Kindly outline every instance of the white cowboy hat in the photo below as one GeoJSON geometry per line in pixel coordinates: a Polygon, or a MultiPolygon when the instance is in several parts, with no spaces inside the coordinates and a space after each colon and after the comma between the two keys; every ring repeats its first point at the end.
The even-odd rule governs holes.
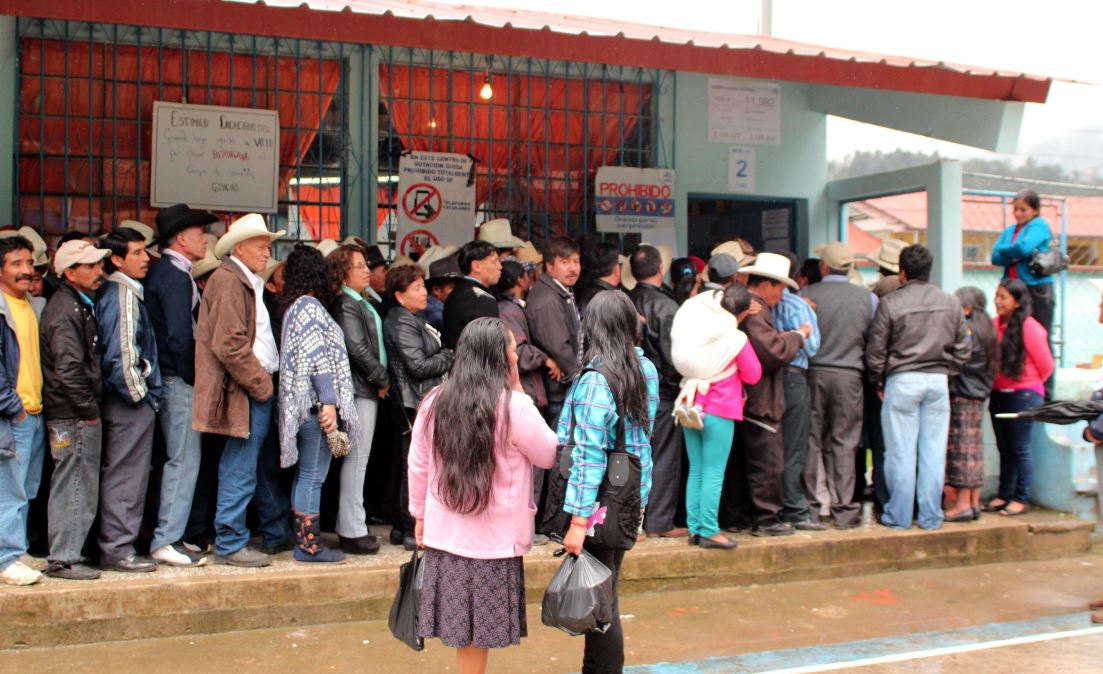
{"type": "Polygon", "coordinates": [[[909,245],[907,242],[893,238],[887,238],[882,241],[882,245],[865,257],[879,267],[896,273],[900,272],[899,263],[900,252],[909,245]]]}
{"type": "Polygon", "coordinates": [[[512,234],[511,226],[509,220],[504,218],[499,218],[485,222],[480,226],[479,231],[478,240],[487,242],[497,248],[515,249],[525,247],[525,242],[512,234]]]}
{"type": "Polygon", "coordinates": [[[323,257],[327,257],[339,247],[339,245],[334,239],[323,239],[312,246],[322,253],[323,257]]]}
{"type": "Polygon", "coordinates": [[[620,255],[618,256],[621,268],[621,284],[625,289],[630,291],[634,289],[637,284],[636,280],[632,274],[631,270],[630,259],[626,256],[620,255]]]}
{"type": "Polygon", "coordinates": [[[720,254],[726,254],[734,258],[739,265],[748,265],[754,262],[755,257],[744,252],[738,241],[731,240],[720,243],[710,251],[710,256],[714,256],[720,254]]]}
{"type": "Polygon", "coordinates": [[[417,263],[427,274],[432,263],[455,254],[458,250],[457,246],[449,244],[443,245],[432,245],[423,252],[417,263]]]}
{"type": "Polygon", "coordinates": [[[18,236],[22,237],[32,246],[33,264],[36,267],[47,265],[49,264],[49,259],[46,253],[47,249],[47,245],[37,231],[28,226],[24,225],[17,230],[6,230],[0,231],[0,238],[6,238],[18,236]]]}
{"type": "Polygon", "coordinates": [[[266,284],[271,278],[271,277],[278,268],[286,264],[287,260],[278,260],[274,258],[268,258],[265,268],[259,275],[266,284]]]}
{"type": "Polygon", "coordinates": [[[405,255],[399,254],[389,263],[389,268],[393,268],[401,266],[417,266],[417,263],[411,258],[405,255]]]}
{"type": "Polygon", "coordinates": [[[790,262],[787,257],[773,253],[759,253],[753,265],[739,269],[739,273],[764,277],[787,284],[793,291],[798,289],[798,284],[789,277],[790,267],[790,262]]]}
{"type": "Polygon", "coordinates": [[[226,232],[219,240],[215,248],[215,255],[220,258],[230,253],[237,244],[252,238],[263,236],[268,237],[270,241],[278,239],[285,235],[285,231],[272,232],[268,230],[262,215],[255,213],[249,213],[234,221],[226,232]]]}
{"type": "Polygon", "coordinates": [[[221,263],[218,257],[214,256],[213,245],[208,247],[204,257],[194,263],[192,267],[192,275],[194,279],[199,279],[212,272],[219,267],[221,263]]]}
{"type": "Polygon", "coordinates": [[[144,238],[146,243],[146,247],[153,245],[156,238],[156,234],[153,228],[141,222],[133,220],[123,220],[118,224],[118,228],[124,228],[133,230],[139,232],[144,238]]]}

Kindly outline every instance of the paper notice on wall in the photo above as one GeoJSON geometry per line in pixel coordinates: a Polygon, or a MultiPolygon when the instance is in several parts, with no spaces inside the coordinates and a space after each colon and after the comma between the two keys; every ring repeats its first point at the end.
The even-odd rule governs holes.
{"type": "Polygon", "coordinates": [[[791,250],[790,226],[791,208],[780,208],[762,211],[762,237],[764,242],[763,249],[768,252],[778,252],[791,250]]]}
{"type": "Polygon", "coordinates": [[[279,121],[277,111],[175,103],[155,101],[153,109],[151,188],[150,203],[160,208],[184,202],[193,208],[226,211],[273,213],[278,209],[277,190],[279,154],[279,121]]]}
{"type": "Polygon", "coordinates": [[[754,147],[738,146],[731,146],[729,157],[729,191],[740,193],[755,193],[756,158],[756,151],[754,147]]]}
{"type": "Polygon", "coordinates": [[[667,227],[672,228],[674,223],[675,183],[675,171],[668,169],[649,169],[603,166],[598,169],[595,181],[595,207],[597,232],[648,232],[667,227]]]}
{"type": "Polygon", "coordinates": [[[431,152],[412,152],[400,157],[399,174],[396,240],[399,254],[410,256],[419,254],[431,245],[462,244],[474,239],[475,185],[472,159],[466,155],[431,152]]]}
{"type": "Polygon", "coordinates": [[[709,141],[727,143],[776,144],[781,143],[781,93],[779,84],[766,82],[753,82],[720,78],[709,78],[708,86],[709,141]]]}

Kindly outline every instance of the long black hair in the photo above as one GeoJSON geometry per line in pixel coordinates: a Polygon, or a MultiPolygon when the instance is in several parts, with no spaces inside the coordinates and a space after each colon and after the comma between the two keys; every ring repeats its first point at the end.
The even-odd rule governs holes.
{"type": "Polygon", "coordinates": [[[443,504],[453,511],[462,514],[483,512],[490,503],[492,481],[496,466],[494,449],[499,405],[504,392],[506,416],[503,421],[506,435],[509,431],[510,368],[507,353],[510,333],[501,319],[484,317],[474,320],[463,329],[457,344],[454,361],[448,377],[440,387],[432,402],[433,430],[433,456],[439,468],[438,492],[443,504]]]}
{"type": "Polygon", "coordinates": [[[628,296],[621,292],[610,291],[596,294],[587,306],[582,319],[582,329],[585,341],[583,362],[587,363],[596,359],[612,391],[619,413],[627,419],[639,424],[646,424],[649,417],[647,388],[638,357],[634,348],[637,330],[637,311],[628,296]]]}
{"type": "Polygon", "coordinates": [[[669,274],[673,291],[674,298],[679,305],[685,302],[691,295],[697,283],[698,274],[696,265],[688,258],[679,258],[672,261],[669,274]]]}
{"type": "Polygon", "coordinates": [[[1022,280],[1009,278],[1001,281],[999,287],[1004,288],[1019,305],[1009,317],[1002,319],[1004,323],[1004,329],[999,350],[999,372],[1009,378],[1016,379],[1022,374],[1026,355],[1023,334],[1025,320],[1031,316],[1032,308],[1031,298],[1028,287],[1022,280]]]}
{"type": "Polygon", "coordinates": [[[288,257],[284,272],[284,287],[280,297],[280,306],[282,311],[286,311],[302,295],[311,295],[328,308],[336,297],[338,282],[327,267],[322,253],[313,247],[298,243],[288,257]]]}
{"type": "Polygon", "coordinates": [[[963,307],[971,307],[971,312],[968,318],[971,327],[976,339],[983,347],[988,364],[989,372],[998,372],[999,356],[998,339],[994,325],[986,310],[987,299],[985,293],[980,288],[973,286],[964,286],[955,291],[955,295],[963,307]]]}

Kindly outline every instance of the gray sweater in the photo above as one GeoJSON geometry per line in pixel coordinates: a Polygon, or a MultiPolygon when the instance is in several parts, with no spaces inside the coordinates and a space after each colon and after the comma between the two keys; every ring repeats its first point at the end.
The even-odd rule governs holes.
{"type": "Polygon", "coordinates": [[[810,367],[817,368],[826,367],[850,370],[860,373],[864,371],[864,358],[866,335],[875,307],[875,299],[871,291],[845,281],[825,280],[808,286],[802,291],[802,295],[815,303],[821,339],[820,348],[810,361],[810,367]]]}

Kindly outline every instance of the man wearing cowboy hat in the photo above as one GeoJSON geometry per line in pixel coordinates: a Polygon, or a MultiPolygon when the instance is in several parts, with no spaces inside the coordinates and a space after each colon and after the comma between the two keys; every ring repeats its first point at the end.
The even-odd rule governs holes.
{"type": "Polygon", "coordinates": [[[500,255],[505,256],[511,255],[518,249],[525,247],[526,242],[513,235],[510,220],[503,218],[499,218],[485,222],[480,226],[477,240],[487,242],[497,249],[500,255]]]}
{"type": "Polygon", "coordinates": [[[869,380],[879,387],[883,399],[882,420],[886,447],[884,471],[888,497],[880,522],[891,528],[909,529],[913,523],[914,505],[918,503],[918,525],[925,529],[940,528],[944,517],[941,505],[950,414],[948,376],[958,371],[970,357],[969,331],[960,302],[928,281],[934,257],[924,245],[907,246],[900,254],[901,287],[887,296],[880,302],[869,329],[865,360],[869,380]]]}
{"type": "Polygon", "coordinates": [[[901,283],[899,277],[900,269],[899,264],[900,252],[907,246],[906,242],[893,238],[889,238],[882,241],[882,245],[865,258],[878,266],[882,278],[871,284],[870,289],[877,297],[882,298],[900,287],[901,283]]]}
{"type": "Polygon", "coordinates": [[[877,305],[877,297],[868,290],[848,282],[848,274],[854,269],[854,255],[843,242],[832,242],[822,250],[820,264],[821,282],[807,286],[801,294],[816,305],[821,339],[820,348],[810,360],[808,379],[811,392],[812,412],[808,459],[809,468],[822,464],[830,504],[816,503],[815,490],[806,488],[813,513],[818,513],[821,506],[829,506],[836,528],[854,528],[861,522],[861,505],[855,502],[856,470],[864,470],[864,464],[857,466],[855,447],[859,446],[863,420],[863,388],[865,343],[867,331],[877,305]]]}
{"type": "Polygon", "coordinates": [[[195,375],[195,328],[199,305],[199,291],[192,275],[194,265],[205,257],[207,250],[206,228],[219,220],[210,212],[193,210],[183,203],[162,209],[156,217],[159,244],[162,251],[162,261],[151,268],[146,278],[146,306],[156,334],[163,389],[163,403],[158,415],[165,444],[166,462],[163,469],[158,520],[150,547],[152,559],[173,566],[192,566],[204,559],[192,554],[179,543],[184,535],[199,472],[201,456],[200,435],[191,425],[195,375]]]}
{"type": "Polygon", "coordinates": [[[432,261],[428,266],[428,276],[424,282],[428,291],[427,305],[422,314],[431,325],[440,332],[444,332],[444,306],[459,281],[463,276],[456,257],[453,255],[432,261]]]}
{"type": "Polygon", "coordinates": [[[216,562],[239,566],[265,566],[270,563],[269,556],[248,547],[249,531],[246,525],[246,509],[255,494],[259,453],[269,432],[273,405],[273,376],[279,368],[279,356],[268,312],[263,301],[264,281],[260,276],[271,256],[271,242],[283,236],[285,231],[269,232],[262,215],[251,213],[235,221],[217,244],[215,252],[222,260],[220,267],[212,273],[201,300],[196,333],[196,374],[192,424],[197,431],[227,436],[219,467],[218,495],[215,520],[216,538],[215,542],[216,562]]]}
{"type": "Polygon", "coordinates": [[[752,525],[755,536],[792,535],[794,527],[781,521],[784,450],[781,432],[781,424],[784,411],[782,369],[794,360],[811,332],[811,326],[807,323],[795,331],[780,333],[774,325],[773,310],[781,301],[785,286],[796,291],[797,285],[790,277],[790,262],[785,256],[763,252],[757,256],[753,265],[741,268],[738,273],[747,274],[747,286],[760,311],[748,315],[739,328],[746,334],[762,365],[762,377],[758,383],[747,387],[743,423],[737,425],[737,440],[727,472],[725,489],[722,499],[722,514],[730,531],[752,525]]]}

